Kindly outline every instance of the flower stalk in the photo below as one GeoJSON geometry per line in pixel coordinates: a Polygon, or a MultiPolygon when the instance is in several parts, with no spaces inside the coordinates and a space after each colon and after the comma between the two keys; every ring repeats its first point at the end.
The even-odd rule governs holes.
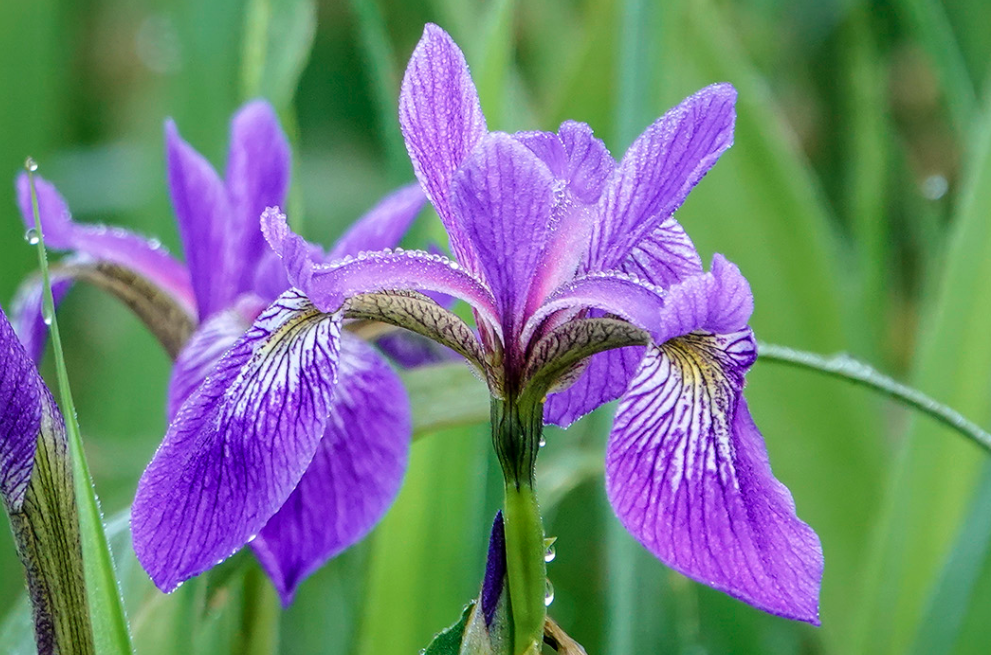
{"type": "Polygon", "coordinates": [[[543,526],[535,491],[535,464],[543,427],[542,403],[524,397],[505,400],[493,398],[491,406],[491,418],[493,441],[503,472],[505,484],[504,516],[506,548],[507,573],[513,630],[514,654],[540,653],[545,616],[546,570],[543,526]]]}

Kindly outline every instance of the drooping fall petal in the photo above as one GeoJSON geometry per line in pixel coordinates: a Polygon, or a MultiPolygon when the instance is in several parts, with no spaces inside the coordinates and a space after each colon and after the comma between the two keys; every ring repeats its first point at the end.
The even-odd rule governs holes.
{"type": "Polygon", "coordinates": [[[402,381],[375,350],[355,336],[344,333],[338,368],[338,380],[329,409],[330,415],[323,437],[311,463],[296,488],[282,507],[265,526],[251,545],[278,590],[284,605],[289,605],[299,583],[329,559],[363,538],[380,520],[397,494],[406,468],[411,437],[410,407],[402,381]]]}
{"type": "Polygon", "coordinates": [[[169,592],[184,580],[198,574],[232,554],[258,533],[292,493],[314,455],[326,427],[337,368],[340,333],[340,318],[319,312],[302,294],[289,290],[260,315],[248,332],[226,353],[204,382],[179,410],[160,448],[140,479],[132,510],[131,521],[136,556],[159,588],[169,592]]]}

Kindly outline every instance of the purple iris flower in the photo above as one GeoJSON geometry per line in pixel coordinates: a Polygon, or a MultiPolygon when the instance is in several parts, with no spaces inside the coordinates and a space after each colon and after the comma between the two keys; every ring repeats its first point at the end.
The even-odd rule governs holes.
{"type": "MultiPolygon", "coordinates": [[[[247,103],[233,118],[225,179],[220,178],[208,161],[183,140],[171,120],[165,127],[169,186],[187,264],[179,263],[155,243],[119,229],[73,224],[64,201],[52,185],[36,177],[41,215],[47,241],[53,247],[75,251],[61,275],[56,267],[56,291],[64,295],[75,272],[90,271],[99,263],[120,267],[156,288],[154,298],[168,298],[174,313],[185,313],[190,325],[174,350],[175,362],[169,387],[168,419],[182,425],[185,414],[179,409],[231,345],[249,329],[263,308],[291,286],[277,255],[266,245],[258,220],[266,207],[285,203],[291,167],[291,151],[272,108],[262,100],[247,103]]],[[[166,442],[144,474],[132,512],[136,554],[158,586],[169,591],[181,581],[204,570],[248,541],[286,604],[290,602],[299,583],[325,561],[364,536],[393,502],[405,467],[412,433],[408,401],[398,376],[377,351],[348,330],[335,335],[336,395],[318,402],[323,423],[289,493],[255,517],[262,522],[221,555],[178,573],[166,563],[183,561],[185,551],[198,551],[197,537],[163,546],[160,539],[142,538],[170,528],[155,522],[155,503],[166,504],[181,513],[186,524],[202,520],[204,505],[222,500],[216,496],[225,485],[253,485],[253,473],[246,470],[237,478],[211,479],[211,471],[190,469],[188,459],[168,460],[171,447],[166,442]],[[201,496],[174,494],[170,488],[201,484],[201,496]],[[379,409],[370,400],[388,396],[389,404],[379,409]]],[[[313,257],[334,259],[397,244],[426,201],[417,184],[387,196],[347,232],[326,256],[317,245],[304,245],[313,257]]],[[[20,295],[16,324],[37,357],[47,327],[40,317],[40,291],[30,283],[20,295]]],[[[436,358],[436,353],[417,352],[418,344],[390,336],[390,346],[409,364],[436,358]]],[[[31,216],[27,178],[17,181],[26,222],[31,216]]],[[[274,364],[276,370],[291,364],[288,359],[274,364]]],[[[287,411],[285,421],[298,419],[287,411]]]]}
{"type": "MultiPolygon", "coordinates": [[[[758,355],[748,323],[754,305],[748,283],[735,266],[717,254],[708,272],[673,213],[733,140],[735,89],[719,83],[697,92],[650,125],[617,163],[585,123],[565,122],[557,132],[489,133],[463,54],[444,30],[429,24],[408,65],[400,100],[400,122],[417,177],[449,234],[454,260],[421,251],[381,250],[329,262],[290,230],[283,214],[272,208],[261,217],[265,235],[285,266],[292,288],[267,308],[184,403],[139,488],[132,521],[138,552],[160,586],[167,589],[212,565],[260,532],[300,485],[329,425],[355,431],[402,404],[400,389],[362,393],[367,423],[333,413],[334,402],[348,392],[345,319],[371,319],[402,326],[451,347],[477,368],[493,395],[494,434],[523,435],[494,443],[509,483],[532,486],[540,422],[567,425],[607,401],[621,398],[606,451],[606,492],[621,522],[645,547],[674,569],[771,613],[817,624],[822,557],[818,536],[796,516],[791,494],[771,473],[765,446],[743,398],[744,375],[758,355]],[[477,332],[424,294],[441,292],[467,302],[473,309],[477,332]],[[537,410],[536,428],[526,420],[537,410]]],[[[402,470],[372,464],[380,455],[369,449],[352,479],[356,488],[397,485],[402,470]]],[[[348,440],[355,450],[372,448],[374,439],[348,440]]]]}

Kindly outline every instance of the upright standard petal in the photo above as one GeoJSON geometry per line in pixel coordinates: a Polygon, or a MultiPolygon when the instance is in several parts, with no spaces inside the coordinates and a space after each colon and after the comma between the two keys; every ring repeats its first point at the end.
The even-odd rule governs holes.
{"type": "Polygon", "coordinates": [[[556,178],[567,183],[569,191],[583,204],[593,204],[597,202],[615,168],[615,162],[603,142],[594,136],[592,130],[587,124],[575,121],[565,121],[561,125],[557,134],[548,132],[518,132],[512,136],[525,145],[545,163],[556,178]]]}
{"type": "Polygon", "coordinates": [[[397,246],[422,208],[426,200],[421,188],[417,183],[402,188],[388,195],[349,228],[345,234],[338,240],[328,255],[329,260],[341,259],[346,256],[356,257],[363,251],[376,251],[397,246]]]}
{"type": "Polygon", "coordinates": [[[550,220],[553,203],[553,176],[545,164],[527,148],[506,134],[494,133],[486,138],[454,177],[452,206],[471,242],[479,263],[479,268],[495,297],[507,339],[514,337],[522,327],[521,320],[531,285],[535,283],[538,267],[551,230],[550,220]]]}
{"type": "Polygon", "coordinates": [[[299,584],[325,562],[360,540],[378,523],[398,493],[407,464],[411,435],[410,405],[401,380],[377,352],[359,338],[345,333],[342,339],[337,384],[330,407],[330,415],[325,432],[313,460],[293,493],[251,545],[279,593],[284,606],[290,603],[299,584]]]}
{"type": "Polygon", "coordinates": [[[36,445],[42,422],[42,394],[47,394],[33,361],[17,337],[2,308],[0,308],[0,498],[10,511],[19,511],[24,500],[33,468],[36,445]]]}
{"type": "MultiPolygon", "coordinates": [[[[194,287],[200,320],[229,305],[238,292],[238,280],[233,277],[233,271],[226,263],[241,255],[227,238],[227,223],[234,218],[225,186],[210,163],[191,146],[181,138],[173,121],[169,120],[165,125],[168,180],[171,199],[176,216],[181,240],[194,287]]],[[[244,260],[239,260],[239,265],[244,267],[244,260]]]]}
{"type": "Polygon", "coordinates": [[[476,261],[461,226],[454,217],[450,204],[450,186],[455,172],[487,132],[486,124],[464,55],[448,34],[436,25],[428,24],[410,60],[403,80],[399,103],[400,124],[415,172],[431,202],[437,210],[450,238],[452,251],[460,262],[474,272],[476,261]]]}
{"type": "Polygon", "coordinates": [[[669,111],[643,132],[628,150],[600,201],[600,221],[594,230],[590,251],[589,270],[607,270],[617,267],[642,240],[666,220],[684,201],[690,191],[714,164],[722,152],[732,144],[734,123],[736,91],[730,84],[716,84],[703,89],[669,111]]]}
{"type": "Polygon", "coordinates": [[[258,533],[292,493],[314,455],[327,424],[336,375],[340,337],[340,317],[321,313],[300,292],[289,290],[261,314],[249,331],[229,350],[195,393],[182,405],[163,442],[139,483],[130,518],[136,555],[157,586],[164,591],[172,591],[182,581],[200,573],[235,552],[258,533]]]}
{"type": "MultiPolygon", "coordinates": [[[[81,225],[73,222],[66,203],[54,186],[39,176],[34,175],[40,219],[47,246],[57,250],[72,250],[96,260],[116,264],[136,273],[166,292],[189,313],[194,313],[195,300],[188,270],[155,240],[148,240],[125,229],[98,225],[81,225]]],[[[16,182],[19,208],[27,228],[34,228],[29,176],[22,172],[16,182]]]]}
{"type": "Polygon", "coordinates": [[[258,218],[268,206],[284,206],[289,187],[291,170],[291,149],[274,110],[265,100],[254,100],[244,105],[232,118],[230,143],[225,180],[230,205],[232,212],[221,227],[226,233],[225,241],[230,244],[223,252],[225,256],[224,267],[238,294],[252,290],[254,282],[254,265],[269,251],[258,226],[258,218]]]}
{"type": "Polygon", "coordinates": [[[757,356],[751,332],[746,330],[730,334],[694,333],[648,349],[638,373],[620,403],[606,451],[606,482],[608,498],[624,526],[652,553],[674,569],[773,614],[818,624],[818,592],[823,564],[818,536],[796,516],[790,492],[772,475],[762,437],[753,422],[742,394],[744,372],[757,356]]]}

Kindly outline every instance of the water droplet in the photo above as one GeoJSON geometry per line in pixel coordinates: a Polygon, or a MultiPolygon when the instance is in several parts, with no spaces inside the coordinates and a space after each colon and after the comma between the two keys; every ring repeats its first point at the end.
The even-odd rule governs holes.
{"type": "Polygon", "coordinates": [[[25,240],[31,245],[37,245],[40,241],[40,235],[36,228],[29,228],[25,233],[25,240]]]}
{"type": "Polygon", "coordinates": [[[26,161],[24,166],[27,171],[33,172],[37,171],[38,167],[37,163],[35,161],[32,157],[27,157],[26,161]]]}
{"type": "Polygon", "coordinates": [[[541,436],[538,443],[538,447],[542,448],[547,445],[546,444],[546,438],[543,436],[541,436]]]}
{"type": "Polygon", "coordinates": [[[544,562],[548,563],[552,562],[556,556],[556,550],[554,545],[552,541],[546,548],[544,556],[544,562]]]}
{"type": "Polygon", "coordinates": [[[553,602],[555,596],[553,586],[549,579],[545,579],[545,585],[544,604],[549,607],[553,602]]]}
{"type": "Polygon", "coordinates": [[[43,305],[42,314],[42,318],[45,325],[49,326],[53,323],[54,314],[53,310],[46,301],[43,305]]]}

